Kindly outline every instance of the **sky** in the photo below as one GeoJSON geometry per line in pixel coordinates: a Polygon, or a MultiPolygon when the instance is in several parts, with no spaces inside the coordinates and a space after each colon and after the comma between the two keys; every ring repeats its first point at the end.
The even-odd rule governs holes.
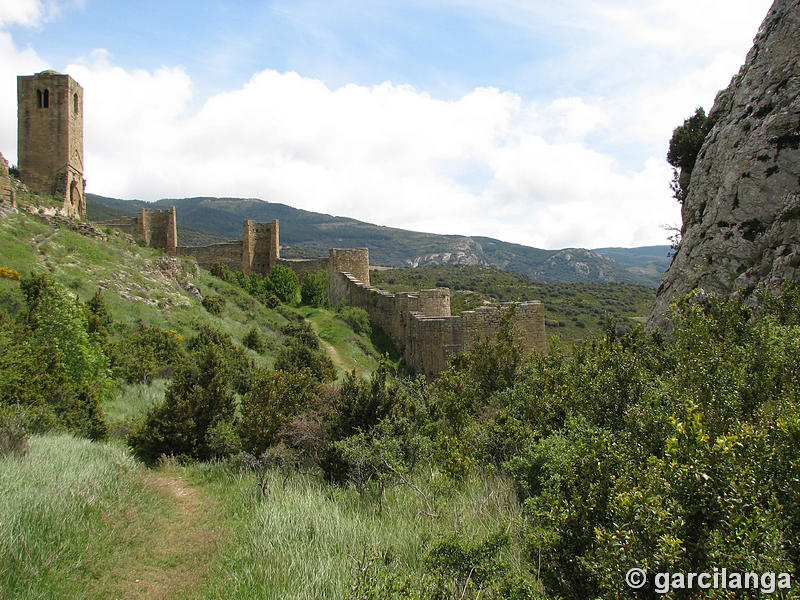
{"type": "Polygon", "coordinates": [[[541,248],[666,245],[669,227],[680,226],[680,209],[669,188],[671,169],[665,159],[671,131],[700,106],[709,110],[718,91],[727,86],[743,62],[772,0],[283,0],[226,2],[199,0],[0,0],[0,153],[16,165],[16,76],[52,69],[69,74],[84,87],[84,132],[86,192],[119,198],[148,200],[202,196],[251,197],[384,225],[435,233],[485,236],[541,248]]]}

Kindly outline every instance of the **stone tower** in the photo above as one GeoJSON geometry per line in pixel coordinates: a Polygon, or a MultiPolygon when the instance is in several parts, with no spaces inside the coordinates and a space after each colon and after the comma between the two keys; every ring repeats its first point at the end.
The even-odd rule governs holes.
{"type": "Polygon", "coordinates": [[[244,220],[243,226],[242,271],[248,274],[255,273],[269,274],[280,255],[279,248],[279,220],[274,220],[270,223],[262,223],[251,220],[244,220]]]}
{"type": "Polygon", "coordinates": [[[17,77],[18,107],[18,165],[21,179],[32,191],[54,195],[63,200],[63,214],[85,220],[85,181],[83,177],[83,88],[68,75],[49,70],[34,75],[17,77]]]}

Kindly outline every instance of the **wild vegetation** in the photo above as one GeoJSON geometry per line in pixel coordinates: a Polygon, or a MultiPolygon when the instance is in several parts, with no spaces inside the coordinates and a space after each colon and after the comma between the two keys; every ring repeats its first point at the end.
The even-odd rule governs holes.
{"type": "MultiPolygon", "coordinates": [[[[654,572],[752,571],[797,572],[800,560],[795,541],[800,537],[800,287],[787,282],[779,295],[761,292],[757,308],[692,292],[675,305],[671,337],[598,314],[599,333],[576,345],[554,341],[547,355],[526,355],[517,340],[510,311],[496,340],[480,340],[436,379],[410,378],[375,350],[375,332],[361,310],[300,304],[301,289],[296,281],[277,294],[275,282],[217,269],[214,276],[177,261],[173,275],[155,275],[153,265],[168,258],[112,234],[103,240],[36,217],[9,214],[1,222],[0,400],[0,590],[14,598],[66,597],[283,598],[640,598],[656,596],[652,580],[639,592],[625,587],[625,572],[635,566],[654,572]],[[218,314],[212,314],[191,291],[225,299],[218,314]]],[[[473,278],[497,299],[511,299],[538,284],[476,267],[452,276],[473,278]]],[[[603,294],[638,313],[625,288],[576,288],[575,303],[603,294]]],[[[445,270],[426,276],[450,286],[445,270]]]]}

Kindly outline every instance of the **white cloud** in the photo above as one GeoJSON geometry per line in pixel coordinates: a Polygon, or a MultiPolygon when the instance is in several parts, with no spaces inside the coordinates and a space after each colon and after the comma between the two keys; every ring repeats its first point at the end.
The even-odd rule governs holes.
{"type": "MultiPolygon", "coordinates": [[[[574,54],[554,59],[608,83],[591,92],[571,88],[569,93],[530,101],[514,93],[489,87],[475,89],[455,100],[445,102],[411,86],[387,82],[373,86],[347,85],[333,89],[316,79],[268,70],[257,73],[243,86],[205,99],[193,98],[192,80],[184,68],[165,66],[153,71],[123,69],[101,49],[66,69],[85,87],[87,189],[100,194],[148,199],[205,195],[258,197],[310,210],[349,216],[381,224],[434,232],[485,235],[541,247],[636,245],[666,242],[662,224],[679,224],[679,210],[668,189],[670,171],[664,160],[669,133],[699,104],[709,108],[715,94],[738,69],[770,0],[652,0],[580,0],[559,4],[498,0],[490,6],[482,0],[441,0],[450,3],[485,7],[495,19],[504,14],[518,25],[553,23],[582,39],[574,54]],[[618,159],[620,146],[636,159],[618,159]]],[[[0,76],[4,91],[0,98],[0,150],[16,147],[15,100],[11,76],[48,68],[32,49],[16,49],[10,36],[0,31],[0,76]]],[[[46,19],[48,3],[28,2],[17,17],[0,10],[0,22],[34,24],[46,19]]]]}
{"type": "Polygon", "coordinates": [[[30,47],[21,49],[16,46],[10,34],[0,30],[0,152],[11,164],[16,164],[17,128],[17,114],[16,77],[20,74],[33,73],[48,68],[47,63],[30,47]]]}
{"type": "Polygon", "coordinates": [[[67,69],[85,88],[87,190],[107,195],[148,199],[202,195],[258,197],[310,210],[349,216],[381,224],[445,233],[484,235],[546,247],[644,244],[662,241],[661,221],[677,221],[677,211],[668,195],[668,170],[649,164],[639,172],[625,173],[610,156],[589,149],[581,138],[607,119],[604,112],[578,98],[557,99],[544,107],[524,102],[517,94],[480,87],[456,101],[442,101],[408,85],[346,86],[331,90],[319,80],[267,70],[256,74],[242,88],[210,97],[196,113],[189,110],[193,84],[187,74],[179,68],[129,72],[113,64],[106,52],[96,51],[88,60],[67,69]],[[654,213],[665,216],[653,223],[654,213]]]}
{"type": "Polygon", "coordinates": [[[10,25],[19,25],[29,27],[36,27],[47,21],[55,19],[65,7],[78,6],[84,6],[85,0],[0,0],[0,27],[4,28],[10,25]]]}

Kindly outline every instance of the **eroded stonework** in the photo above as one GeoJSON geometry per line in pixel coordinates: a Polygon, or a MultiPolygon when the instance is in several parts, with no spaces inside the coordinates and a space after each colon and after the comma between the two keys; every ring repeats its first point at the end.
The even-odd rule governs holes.
{"type": "Polygon", "coordinates": [[[62,200],[62,213],[67,216],[85,220],[85,181],[83,177],[83,88],[68,75],[49,70],[34,75],[17,77],[18,121],[18,165],[21,180],[34,192],[56,196],[62,200]]]}

